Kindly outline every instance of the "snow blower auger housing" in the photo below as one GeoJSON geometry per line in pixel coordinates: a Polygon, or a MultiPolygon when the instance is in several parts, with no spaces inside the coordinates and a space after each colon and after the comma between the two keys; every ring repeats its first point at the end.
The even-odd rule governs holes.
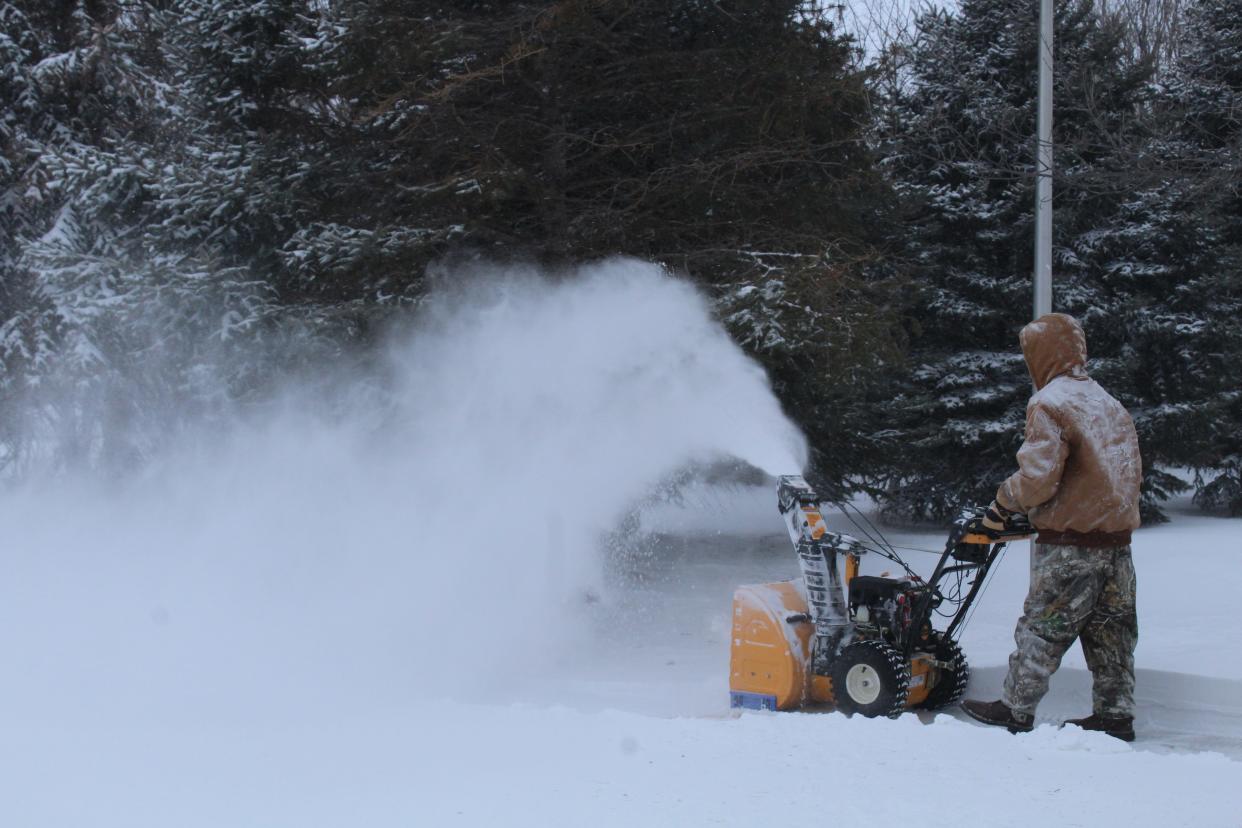
{"type": "Polygon", "coordinates": [[[1024,522],[1000,534],[987,533],[981,525],[984,509],[967,509],[954,522],[945,547],[930,578],[924,582],[888,547],[868,546],[850,536],[827,531],[820,496],[799,476],[782,476],[778,483],[778,504],[796,551],[802,577],[794,580],[740,587],[734,592],[730,673],[731,706],[785,711],[817,703],[868,716],[896,716],[908,708],[939,709],[957,701],[966,688],[970,670],[955,637],[1006,543],[1033,534],[1024,522]],[[858,575],[863,554],[878,554],[900,564],[907,576],[899,579],[858,575]],[[949,620],[943,631],[933,628],[933,614],[949,620]]]}

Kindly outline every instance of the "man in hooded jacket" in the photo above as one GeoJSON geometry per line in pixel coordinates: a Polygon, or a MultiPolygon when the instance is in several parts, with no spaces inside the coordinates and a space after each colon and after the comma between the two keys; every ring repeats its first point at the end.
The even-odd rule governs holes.
{"type": "Polygon", "coordinates": [[[1036,390],[1028,403],[1024,442],[1017,455],[1019,469],[1001,485],[983,523],[987,528],[1000,529],[1016,514],[1025,513],[1038,533],[1032,549],[1030,589],[1015,631],[1016,650],[1012,653],[1001,699],[995,702],[965,701],[961,707],[974,719],[1020,732],[1032,729],[1035,710],[1066,650],[1079,638],[1093,678],[1093,715],[1067,723],[1102,731],[1127,741],[1133,740],[1133,654],[1137,639],[1135,578],[1130,549],[1130,533],[1139,526],[1140,453],[1133,421],[1122,405],[1086,374],[1086,337],[1076,320],[1065,314],[1048,314],[1022,328],[1020,344],[1036,390]]]}

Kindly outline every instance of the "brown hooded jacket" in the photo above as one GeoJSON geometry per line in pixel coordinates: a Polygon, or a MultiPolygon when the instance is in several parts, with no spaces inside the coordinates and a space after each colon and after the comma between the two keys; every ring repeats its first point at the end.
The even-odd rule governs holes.
{"type": "Polygon", "coordinates": [[[1099,546],[1128,545],[1131,531],[1140,525],[1138,502],[1141,479],[1141,463],[1135,426],[1125,408],[1086,374],[1086,338],[1075,318],[1054,312],[1043,316],[1021,329],[1020,342],[1036,391],[1028,403],[1024,442],[1017,455],[1019,470],[1001,485],[995,498],[1002,507],[1027,514],[1039,533],[1039,542],[1099,546]]]}

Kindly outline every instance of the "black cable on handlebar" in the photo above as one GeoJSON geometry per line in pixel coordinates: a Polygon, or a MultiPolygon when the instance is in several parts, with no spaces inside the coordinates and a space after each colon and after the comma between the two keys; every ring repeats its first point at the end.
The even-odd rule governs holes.
{"type": "Polygon", "coordinates": [[[893,555],[897,555],[896,550],[879,529],[857,507],[845,500],[841,500],[834,503],[845,517],[863,534],[874,543],[883,547],[893,555]],[[850,508],[867,525],[865,529],[849,512],[850,508]]]}
{"type": "Polygon", "coordinates": [[[954,611],[948,612],[941,610],[939,606],[933,607],[933,612],[938,616],[944,618],[953,618],[956,614],[956,608],[964,601],[966,596],[962,593],[965,581],[965,572],[959,571],[955,574],[952,592],[947,594],[943,592],[940,593],[944,601],[946,601],[954,607],[954,611]]]}
{"type": "Polygon", "coordinates": [[[871,551],[899,565],[910,579],[921,582],[925,579],[912,569],[900,556],[896,548],[861,510],[844,500],[832,502],[841,513],[855,528],[858,532],[869,540],[875,547],[871,551]],[[849,513],[851,509],[856,514],[858,519],[849,513]],[[859,524],[859,519],[867,525],[859,524]]]}
{"type": "Polygon", "coordinates": [[[882,537],[878,538],[870,532],[849,514],[841,503],[836,503],[841,513],[852,525],[856,531],[870,542],[874,546],[879,547],[885,551],[889,551],[887,542],[882,537]]]}
{"type": "Polygon", "coordinates": [[[873,548],[870,551],[901,566],[908,576],[912,579],[918,581],[923,581],[922,577],[908,566],[909,565],[897,555],[893,554],[882,548],[873,548]]]}
{"type": "Polygon", "coordinates": [[[910,551],[916,551],[939,556],[943,552],[940,550],[923,548],[919,547],[914,547],[901,545],[889,544],[891,548],[910,551]]]}
{"type": "Polygon", "coordinates": [[[1007,544],[1000,549],[995,559],[992,563],[990,567],[984,582],[975,597],[975,601],[969,609],[965,618],[963,618],[956,631],[957,637],[960,641],[965,629],[969,624],[978,607],[980,598],[982,597],[994,576],[1004,555],[1008,548],[1007,544]]]}

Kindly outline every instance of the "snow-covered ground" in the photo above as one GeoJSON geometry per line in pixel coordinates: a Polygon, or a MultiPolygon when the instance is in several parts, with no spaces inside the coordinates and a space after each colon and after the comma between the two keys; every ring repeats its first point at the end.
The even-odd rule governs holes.
{"type": "MultiPolygon", "coordinates": [[[[728,596],[736,583],[792,576],[794,561],[766,489],[691,494],[685,511],[651,516],[650,522],[684,534],[664,535],[651,557],[619,566],[605,600],[576,609],[582,628],[577,650],[531,675],[498,670],[472,690],[440,692],[435,664],[421,664],[418,651],[392,654],[419,665],[423,684],[411,698],[396,692],[344,699],[290,688],[286,701],[262,695],[250,710],[232,704],[224,715],[191,693],[190,708],[94,707],[79,688],[5,709],[4,747],[0,752],[0,823],[18,826],[740,825],[822,819],[905,820],[925,810],[935,825],[1238,825],[1242,820],[1242,669],[1235,658],[1242,636],[1230,617],[1242,525],[1174,511],[1173,523],[1139,533],[1134,550],[1140,579],[1139,740],[1132,746],[1056,724],[1064,717],[1089,713],[1089,679],[1077,647],[1066,659],[1040,712],[1041,727],[1021,737],[978,726],[956,712],[870,721],[833,714],[734,714],[727,709],[728,596]]],[[[1025,584],[1026,551],[1020,545],[1009,552],[964,637],[975,668],[972,695],[995,697],[1025,584]]],[[[932,549],[940,537],[889,532],[893,543],[932,549]]],[[[486,661],[487,642],[472,644],[486,661]]],[[[933,556],[908,550],[916,563],[933,556]]]]}
{"type": "MultiPolygon", "coordinates": [[[[0,490],[0,828],[376,828],[420,826],[632,826],[837,824],[1226,826],[1242,824],[1242,637],[1237,618],[1242,522],[1204,518],[1175,503],[1172,522],[1136,535],[1140,609],[1138,742],[1129,745],[1055,724],[1089,712],[1089,679],[1076,649],[1056,676],[1035,732],[1017,737],[946,714],[874,721],[831,714],[733,714],[727,704],[730,598],[735,585],[793,577],[796,563],[778,517],[772,487],[686,490],[680,506],[649,507],[640,517],[648,541],[602,558],[597,543],[647,492],[687,464],[731,455],[774,474],[798,471],[803,448],[755,366],[740,355],[692,291],[644,265],[608,263],[573,281],[520,280],[435,315],[412,339],[395,342],[386,375],[396,402],[383,417],[316,418],[313,394],[183,442],[130,478],[63,478],[0,490]]],[[[996,697],[1026,583],[1026,548],[1009,551],[964,637],[978,697],[996,697]]],[[[916,567],[930,567],[940,534],[889,532],[916,567]]],[[[866,559],[864,572],[883,572],[886,561],[866,559]]],[[[838,514],[832,528],[855,533],[838,514]]]]}

